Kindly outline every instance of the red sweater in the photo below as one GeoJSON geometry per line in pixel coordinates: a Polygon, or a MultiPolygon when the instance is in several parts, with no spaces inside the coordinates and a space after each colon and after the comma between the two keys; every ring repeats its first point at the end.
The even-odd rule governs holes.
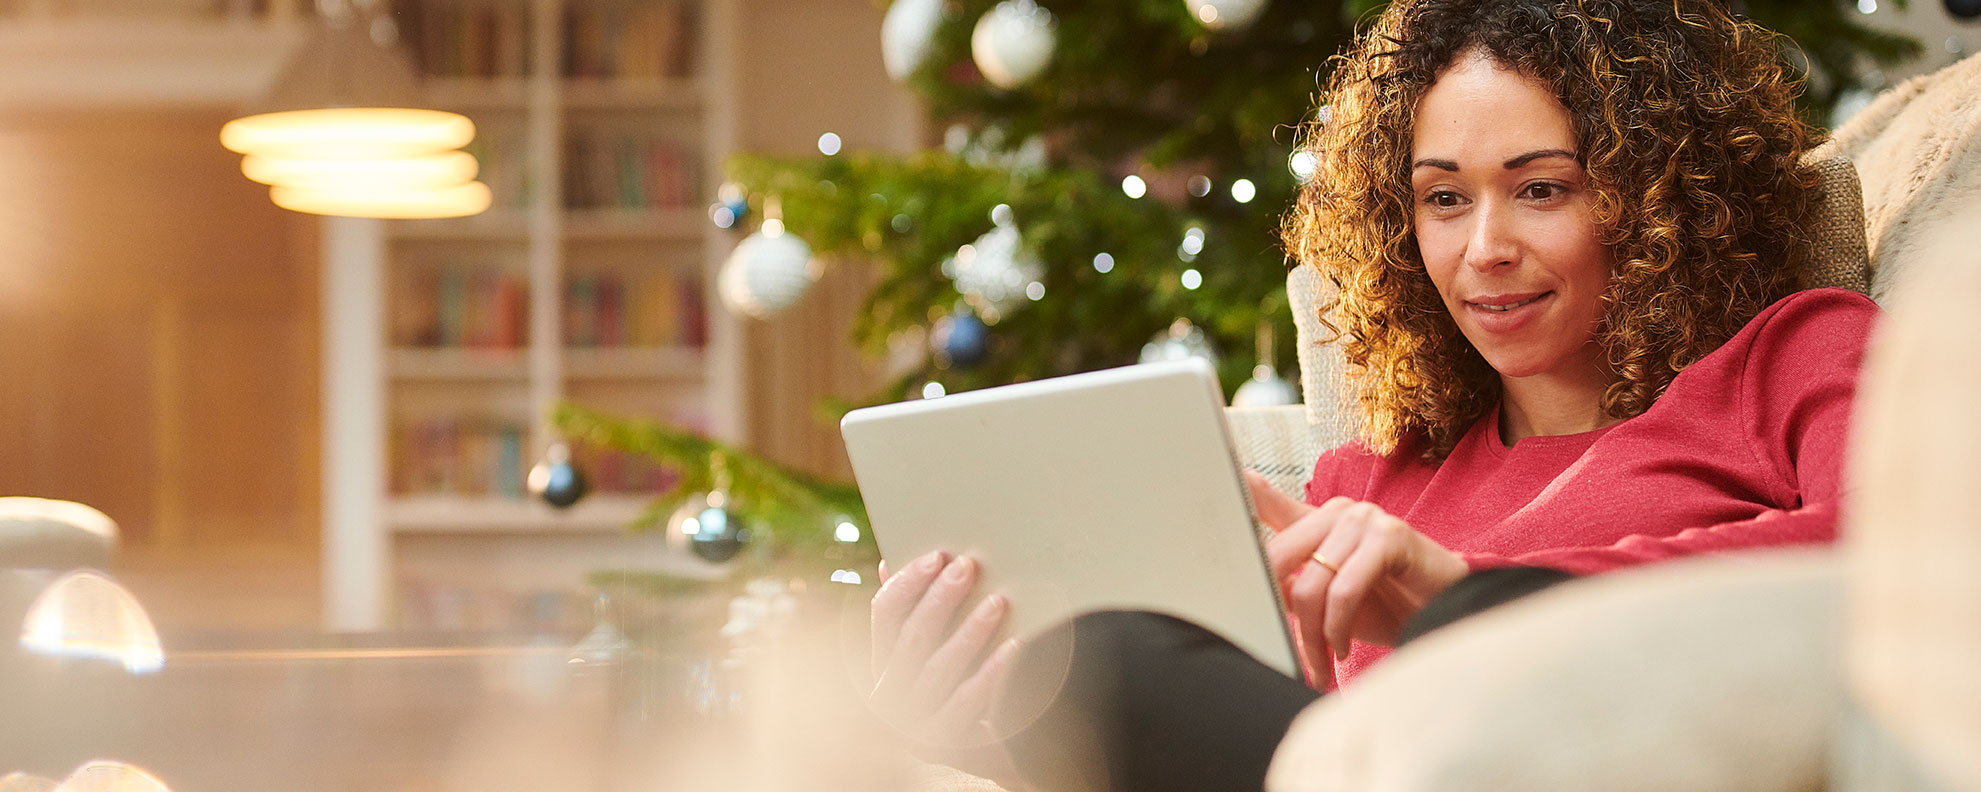
{"type": "MultiPolygon", "coordinates": [[[[1835,536],[1842,459],[1863,347],[1879,309],[1865,296],[1836,288],[1794,293],[1764,310],[1725,344],[1676,376],[1664,394],[1643,414],[1594,431],[1570,435],[1528,437],[1507,448],[1500,440],[1497,408],[1474,423],[1441,465],[1422,461],[1418,443],[1406,440],[1391,456],[1377,456],[1356,442],[1322,454],[1305,494],[1311,504],[1341,495],[1374,503],[1465,558],[1474,570],[1510,565],[1546,566],[1583,575],[1693,554],[1767,546],[1831,542],[1835,536]]],[[[1388,648],[1358,644],[1336,672],[1342,682],[1388,653],[1388,648]]]]}

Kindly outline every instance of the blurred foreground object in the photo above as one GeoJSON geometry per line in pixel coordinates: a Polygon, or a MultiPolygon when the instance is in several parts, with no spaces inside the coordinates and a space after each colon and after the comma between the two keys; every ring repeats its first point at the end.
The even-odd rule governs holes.
{"type": "Polygon", "coordinates": [[[107,567],[119,539],[119,531],[115,522],[101,511],[72,501],[30,497],[0,497],[0,568],[32,568],[66,570],[81,567],[107,567]]]}
{"type": "Polygon", "coordinates": [[[21,629],[20,646],[29,652],[56,657],[108,660],[120,664],[133,675],[156,672],[165,665],[159,637],[147,613],[129,591],[99,572],[80,570],[66,574],[47,587],[29,607],[21,629]]]}

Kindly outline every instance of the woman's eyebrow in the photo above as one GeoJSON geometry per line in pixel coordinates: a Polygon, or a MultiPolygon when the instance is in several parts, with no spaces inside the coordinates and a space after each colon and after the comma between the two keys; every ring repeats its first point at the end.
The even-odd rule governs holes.
{"type": "MultiPolygon", "coordinates": [[[[1573,160],[1577,158],[1573,152],[1563,149],[1555,148],[1528,152],[1506,160],[1503,164],[1504,169],[1511,170],[1523,167],[1538,159],[1549,158],[1564,158],[1573,160]]],[[[1424,158],[1413,162],[1413,169],[1429,167],[1455,173],[1461,171],[1455,160],[1432,158],[1424,158]]]]}
{"type": "Polygon", "coordinates": [[[1538,159],[1549,158],[1557,158],[1576,159],[1576,155],[1572,152],[1563,149],[1555,148],[1534,151],[1522,154],[1507,160],[1503,164],[1504,169],[1511,170],[1520,168],[1538,159]]]}

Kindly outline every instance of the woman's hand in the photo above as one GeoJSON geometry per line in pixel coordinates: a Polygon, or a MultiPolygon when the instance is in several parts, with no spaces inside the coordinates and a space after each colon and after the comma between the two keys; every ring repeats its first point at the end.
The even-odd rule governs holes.
{"type": "Polygon", "coordinates": [[[1347,656],[1351,639],[1385,645],[1393,643],[1403,625],[1432,597],[1457,581],[1470,571],[1464,560],[1374,504],[1337,496],[1317,508],[1280,493],[1263,477],[1246,470],[1245,476],[1259,519],[1276,532],[1266,548],[1275,575],[1288,597],[1304,661],[1317,678],[1323,678],[1333,659],[1347,656]],[[1332,569],[1316,560],[1317,555],[1333,565],[1332,569]]]}
{"type": "MultiPolygon", "coordinates": [[[[974,560],[938,552],[919,557],[891,577],[885,561],[879,570],[884,581],[871,603],[873,689],[869,700],[885,720],[918,741],[939,749],[993,747],[994,738],[985,723],[997,690],[1016,656],[1017,642],[1007,641],[993,650],[989,644],[1004,620],[1008,604],[1002,596],[991,595],[965,615],[958,612],[976,583],[977,566],[974,560]]],[[[984,775],[998,767],[963,768],[984,775]]],[[[937,760],[957,764],[947,752],[937,760]]]]}

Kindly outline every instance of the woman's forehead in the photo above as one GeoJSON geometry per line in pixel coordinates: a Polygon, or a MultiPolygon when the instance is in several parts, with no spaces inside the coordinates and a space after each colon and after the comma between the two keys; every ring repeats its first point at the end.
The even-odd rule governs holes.
{"type": "Polygon", "coordinates": [[[1482,54],[1469,54],[1456,59],[1422,95],[1415,108],[1412,135],[1412,160],[1431,158],[1457,161],[1490,160],[1495,164],[1535,149],[1576,149],[1573,119],[1548,85],[1482,54]]]}

